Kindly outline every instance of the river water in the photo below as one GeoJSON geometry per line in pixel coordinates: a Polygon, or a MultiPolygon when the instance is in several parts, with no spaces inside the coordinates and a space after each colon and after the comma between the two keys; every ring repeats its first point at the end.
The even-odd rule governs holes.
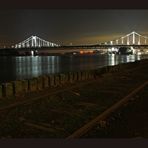
{"type": "Polygon", "coordinates": [[[137,60],[148,58],[148,55],[85,55],[81,56],[30,56],[10,57],[0,57],[0,83],[10,81],[22,79],[28,79],[34,77],[35,77],[46,74],[51,74],[64,72],[71,71],[77,71],[82,70],[95,69],[108,65],[115,65],[120,63],[133,62],[137,60]]]}

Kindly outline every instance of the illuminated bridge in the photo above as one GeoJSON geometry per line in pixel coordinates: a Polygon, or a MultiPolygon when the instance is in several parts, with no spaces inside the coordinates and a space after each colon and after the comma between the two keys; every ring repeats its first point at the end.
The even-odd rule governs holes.
{"type": "Polygon", "coordinates": [[[23,41],[19,43],[15,44],[15,46],[13,47],[18,48],[33,48],[48,47],[56,47],[60,46],[60,45],[53,43],[47,41],[40,38],[36,36],[32,36],[23,41]]]}
{"type": "Polygon", "coordinates": [[[109,41],[102,44],[109,45],[148,45],[148,37],[146,36],[141,35],[136,32],[132,31],[134,32],[132,32],[126,35],[121,37],[114,40],[109,41]]]}
{"type": "Polygon", "coordinates": [[[81,48],[104,48],[115,47],[128,46],[132,46],[136,48],[142,47],[147,48],[148,46],[148,37],[140,34],[134,31],[130,33],[121,37],[115,39],[102,43],[91,45],[85,45],[71,46],[65,45],[67,46],[61,46],[57,44],[46,41],[36,36],[32,36],[23,41],[19,43],[14,46],[16,48],[32,48],[49,47],[59,47],[81,48]]]}
{"type": "MultiPolygon", "coordinates": [[[[119,52],[119,48],[121,51],[122,48],[119,47],[128,47],[124,49],[130,49],[134,52],[133,53],[141,52],[145,51],[144,52],[148,53],[148,37],[140,34],[134,31],[130,33],[121,37],[105,42],[97,44],[85,45],[81,45],[73,46],[65,45],[65,46],[50,42],[42,39],[36,36],[32,36],[23,41],[12,46],[10,50],[11,50],[10,54],[15,53],[13,54],[22,55],[38,55],[36,54],[40,55],[55,54],[61,54],[77,52],[81,52],[81,50],[86,50],[86,52],[90,50],[92,51],[94,50],[96,51],[97,50],[104,53],[107,52],[119,52]]],[[[3,54],[6,54],[10,51],[3,49],[3,53],[1,49],[1,53],[3,54]]]]}
{"type": "Polygon", "coordinates": [[[89,49],[91,48],[96,49],[94,48],[99,49],[106,49],[114,47],[117,48],[126,46],[124,47],[132,47],[136,49],[136,48],[139,49],[143,49],[147,48],[148,50],[148,36],[145,36],[138,33],[134,31],[130,33],[121,37],[108,41],[102,43],[85,45],[71,46],[64,46],[66,49],[66,47],[71,48],[75,48],[79,49],[82,48],[87,49],[87,48],[89,49]]]}

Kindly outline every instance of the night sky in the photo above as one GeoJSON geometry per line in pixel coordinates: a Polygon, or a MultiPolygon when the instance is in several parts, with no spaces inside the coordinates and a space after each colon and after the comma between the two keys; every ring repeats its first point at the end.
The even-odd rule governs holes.
{"type": "Polygon", "coordinates": [[[74,9],[70,10],[58,9],[32,9],[34,10],[28,9],[12,9],[10,10],[4,9],[0,11],[0,45],[11,45],[19,42],[24,40],[32,35],[35,35],[46,40],[56,43],[64,45],[69,45],[71,42],[73,45],[84,44],[94,44],[114,39],[121,36],[134,31],[144,35],[148,35],[148,10],[112,10],[106,9],[102,10],[92,9],[89,10],[85,9],[74,9]]]}

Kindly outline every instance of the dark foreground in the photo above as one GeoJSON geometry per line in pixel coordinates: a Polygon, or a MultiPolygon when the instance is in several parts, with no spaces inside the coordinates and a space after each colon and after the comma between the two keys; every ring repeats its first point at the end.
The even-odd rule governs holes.
{"type": "MultiPolygon", "coordinates": [[[[30,94],[16,98],[9,98],[9,100],[4,99],[0,101],[0,137],[3,138],[66,138],[70,135],[75,131],[93,119],[115,103],[119,101],[137,87],[143,83],[148,80],[148,75],[147,77],[148,69],[148,60],[145,60],[134,63],[130,63],[120,67],[118,70],[102,74],[96,75],[95,79],[89,81],[81,82],[65,86],[64,90],[59,92],[56,90],[62,90],[63,88],[60,87],[47,90],[30,94]],[[17,102],[25,101],[23,100],[28,100],[24,103],[15,106],[11,108],[7,108],[7,104],[8,105],[14,104],[17,100],[17,102]],[[35,98],[40,95],[45,94],[51,92],[50,96],[42,97],[31,102],[29,100],[35,98]]],[[[148,137],[148,117],[147,119],[148,111],[147,106],[148,90],[147,86],[132,98],[134,99],[129,103],[124,105],[113,113],[105,120],[101,126],[99,124],[91,130],[85,135],[82,136],[82,138],[135,138],[148,137]]]]}
{"type": "Polygon", "coordinates": [[[148,138],[148,110],[147,106],[148,102],[147,97],[148,99],[148,86],[147,86],[139,93],[132,98],[131,102],[127,104],[121,109],[114,113],[105,121],[103,122],[106,123],[102,126],[99,125],[99,124],[84,136],[83,138],[131,138],[135,139],[148,138]]]}

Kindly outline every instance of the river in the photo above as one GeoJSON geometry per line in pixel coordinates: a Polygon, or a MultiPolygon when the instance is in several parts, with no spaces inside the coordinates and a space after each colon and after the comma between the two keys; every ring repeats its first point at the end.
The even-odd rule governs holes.
{"type": "Polygon", "coordinates": [[[34,77],[35,77],[46,74],[63,73],[61,72],[75,71],[84,70],[95,69],[108,65],[115,65],[120,63],[133,62],[137,60],[148,58],[148,55],[85,55],[81,56],[30,56],[10,57],[12,56],[5,57],[7,56],[0,57],[0,83],[16,80],[23,79],[28,79],[34,77]]]}

